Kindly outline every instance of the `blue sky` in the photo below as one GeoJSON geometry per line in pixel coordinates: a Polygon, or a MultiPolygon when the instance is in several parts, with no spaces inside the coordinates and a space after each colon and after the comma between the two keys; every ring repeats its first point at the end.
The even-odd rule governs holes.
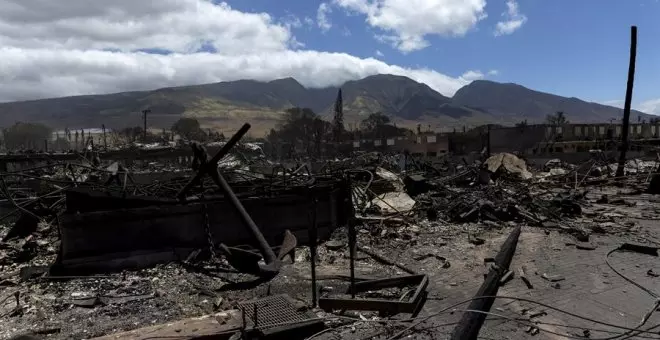
{"type": "MultiPolygon", "coordinates": [[[[457,78],[467,70],[497,70],[498,74],[487,78],[501,82],[514,82],[538,90],[600,102],[618,101],[624,98],[629,56],[630,25],[638,25],[638,51],[634,101],[638,103],[660,98],[660,89],[657,85],[660,78],[660,45],[656,42],[660,34],[660,2],[652,0],[521,0],[517,2],[519,12],[527,18],[520,28],[510,34],[495,36],[494,31],[497,22],[502,20],[502,13],[508,9],[504,0],[489,0],[484,8],[488,16],[462,37],[446,37],[430,34],[426,36],[430,46],[420,50],[404,53],[374,37],[380,31],[365,22],[366,15],[352,14],[335,6],[327,16],[333,27],[324,32],[315,24],[311,26],[304,25],[293,29],[297,40],[305,44],[305,48],[324,51],[344,52],[361,57],[376,57],[388,63],[416,68],[426,67],[457,78]],[[375,55],[379,50],[383,56],[375,55]]],[[[294,15],[302,21],[306,18],[316,21],[318,8],[322,1],[306,1],[241,0],[229,2],[232,7],[243,11],[266,12],[279,19],[294,15]]]]}
{"type": "Polygon", "coordinates": [[[655,39],[660,35],[660,0],[262,0],[177,0],[137,1],[133,0],[44,2],[37,0],[2,0],[0,6],[0,101],[131,91],[244,79],[267,81],[292,76],[307,87],[337,86],[347,81],[381,73],[403,75],[425,84],[447,96],[476,79],[518,83],[533,89],[621,107],[624,98],[629,54],[630,25],[637,25],[639,30],[637,67],[633,107],[649,113],[660,114],[660,89],[655,85],[660,76],[660,48],[655,39]]]}

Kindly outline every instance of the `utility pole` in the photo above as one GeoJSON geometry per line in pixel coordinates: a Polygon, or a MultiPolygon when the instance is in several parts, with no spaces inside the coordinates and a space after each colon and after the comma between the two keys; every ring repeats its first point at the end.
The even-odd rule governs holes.
{"type": "Polygon", "coordinates": [[[630,59],[625,99],[622,132],[622,143],[620,156],[616,173],[616,177],[620,177],[624,176],[624,171],[626,159],[626,153],[629,146],[628,138],[629,130],[629,121],[631,109],[632,94],[633,90],[636,57],[637,37],[637,27],[632,25],[631,30],[630,59]]]}
{"type": "Polygon", "coordinates": [[[488,124],[487,127],[487,157],[489,158],[491,155],[491,124],[488,124]]]}
{"type": "Polygon", "coordinates": [[[343,103],[343,99],[342,92],[341,88],[339,88],[334,107],[333,128],[334,149],[333,152],[335,157],[338,154],[344,133],[345,129],[344,126],[343,103]]]}
{"type": "Polygon", "coordinates": [[[102,124],[103,141],[105,151],[107,151],[107,144],[106,133],[106,129],[104,124],[102,124]]]}
{"type": "Polygon", "coordinates": [[[147,115],[152,112],[151,111],[150,109],[144,109],[143,111],[142,109],[143,117],[143,142],[146,143],[147,139],[147,115]]]}

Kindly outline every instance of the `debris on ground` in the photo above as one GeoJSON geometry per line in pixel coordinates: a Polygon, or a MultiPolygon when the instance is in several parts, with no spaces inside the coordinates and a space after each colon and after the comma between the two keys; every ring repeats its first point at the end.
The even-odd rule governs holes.
{"type": "MultiPolygon", "coordinates": [[[[513,339],[544,334],[543,321],[551,311],[521,300],[534,294],[562,294],[582,285],[558,263],[568,256],[593,260],[604,253],[612,240],[622,241],[620,255],[657,254],[657,248],[641,244],[660,241],[643,221],[660,220],[653,193],[660,192],[656,161],[636,159],[626,162],[626,179],[614,179],[611,159],[594,158],[579,165],[553,159],[535,169],[528,158],[505,152],[473,159],[444,157],[434,163],[406,154],[364,153],[317,162],[307,158],[278,163],[267,159],[256,144],[239,142],[249,125],[226,142],[189,145],[186,149],[144,144],[131,164],[97,152],[55,160],[0,173],[0,323],[0,339],[25,334],[48,339],[145,339],[151,337],[193,338],[220,334],[237,337],[302,339],[363,338],[438,338],[433,331],[456,323],[461,315],[473,320],[475,311],[464,311],[467,305],[451,307],[462,296],[473,296],[482,283],[481,273],[504,293],[526,291],[515,301],[497,300],[489,319],[525,308],[523,328],[504,330],[513,339]],[[522,229],[512,264],[495,255],[509,233],[522,229]]],[[[599,294],[618,274],[602,263],[589,273],[599,294]]],[[[660,270],[644,263],[633,275],[654,281],[660,270]]]]}

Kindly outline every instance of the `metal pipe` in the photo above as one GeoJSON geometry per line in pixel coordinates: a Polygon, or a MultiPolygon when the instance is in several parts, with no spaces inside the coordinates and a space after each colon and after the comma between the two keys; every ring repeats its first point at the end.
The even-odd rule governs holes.
{"type": "MultiPolygon", "coordinates": [[[[195,176],[181,189],[177,195],[177,199],[183,199],[185,196],[193,187],[199,183],[208,170],[214,167],[217,169],[217,163],[232,149],[251,127],[249,123],[245,123],[231,138],[216,154],[207,164],[207,166],[201,168],[195,176]]],[[[211,176],[214,172],[210,172],[211,176]]]]}
{"type": "Polygon", "coordinates": [[[240,201],[228,183],[220,173],[216,166],[212,171],[211,169],[210,174],[215,183],[219,186],[241,219],[243,223],[247,226],[250,233],[257,242],[266,265],[259,268],[265,273],[275,274],[279,272],[281,261],[277,258],[272,249],[257,226],[240,201]]]}
{"type": "Polygon", "coordinates": [[[312,306],[314,309],[317,305],[317,292],[316,269],[317,247],[317,226],[317,201],[315,198],[313,203],[312,218],[312,223],[310,224],[309,235],[309,243],[311,266],[312,292],[312,306]]]}
{"type": "Polygon", "coordinates": [[[356,246],[356,234],[354,222],[353,220],[349,220],[349,237],[350,259],[350,275],[351,295],[354,299],[356,294],[355,291],[355,268],[356,246]]]}
{"type": "MultiPolygon", "coordinates": [[[[351,294],[352,298],[355,298],[355,267],[356,247],[357,239],[356,241],[355,218],[354,208],[352,202],[353,201],[347,199],[350,206],[349,209],[350,213],[348,217],[348,233],[349,243],[350,265],[350,286],[351,294]]],[[[351,187],[350,176],[348,181],[348,185],[349,191],[351,187]]]]}
{"type": "MultiPolygon", "coordinates": [[[[502,246],[499,252],[495,258],[495,262],[492,266],[484,282],[476,294],[477,299],[472,300],[467,310],[473,310],[487,312],[491,309],[498,291],[501,277],[505,274],[509,267],[515,252],[517,244],[521,231],[521,227],[517,226],[511,233],[502,246]],[[479,298],[487,296],[489,298],[479,298]]],[[[451,340],[476,340],[487,315],[488,314],[473,312],[465,312],[460,321],[452,333],[451,340]]]]}

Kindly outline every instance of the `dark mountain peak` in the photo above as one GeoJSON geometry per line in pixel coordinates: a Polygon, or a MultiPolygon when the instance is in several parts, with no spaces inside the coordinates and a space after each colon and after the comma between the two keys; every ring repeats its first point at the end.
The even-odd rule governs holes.
{"type": "Polygon", "coordinates": [[[371,75],[359,80],[351,81],[347,82],[347,84],[353,83],[358,84],[376,84],[385,85],[385,84],[401,86],[420,86],[425,85],[417,82],[410,78],[403,76],[394,75],[388,74],[378,74],[376,75],[371,75]]]}
{"type": "MultiPolygon", "coordinates": [[[[571,122],[603,122],[621,115],[621,109],[596,103],[587,102],[575,97],[565,97],[530,89],[521,85],[513,83],[501,83],[485,80],[477,80],[458,90],[452,98],[454,104],[467,106],[481,109],[498,116],[518,117],[528,119],[532,121],[543,121],[545,117],[558,111],[563,111],[571,122]]],[[[636,110],[635,114],[646,115],[636,110]]]]}
{"type": "Polygon", "coordinates": [[[381,81],[385,80],[394,81],[405,81],[414,82],[414,80],[405,76],[396,75],[390,74],[377,74],[369,76],[368,76],[360,80],[376,80],[381,81]]]}
{"type": "Polygon", "coordinates": [[[474,80],[464,87],[477,86],[482,86],[492,84],[502,84],[504,83],[499,83],[494,81],[482,79],[476,79],[478,80],[474,80]]]}
{"type": "Polygon", "coordinates": [[[502,83],[489,80],[475,80],[468,84],[464,86],[456,92],[463,92],[475,90],[514,90],[512,89],[521,90],[535,91],[527,88],[521,85],[514,83],[502,83]]]}
{"type": "MultiPolygon", "coordinates": [[[[99,126],[103,124],[117,128],[139,123],[140,115],[134,114],[147,106],[155,113],[152,123],[158,127],[169,126],[179,117],[187,112],[193,112],[202,119],[253,119],[258,120],[262,118],[250,116],[254,112],[261,112],[275,123],[283,110],[294,106],[310,108],[318,113],[331,118],[337,96],[338,87],[306,88],[292,77],[268,81],[246,80],[226,81],[212,84],[172,87],[149,91],[71,97],[9,103],[0,103],[0,126],[12,125],[18,116],[23,121],[37,121],[46,123],[54,128],[99,126]],[[243,114],[251,118],[236,118],[243,114]]],[[[514,83],[499,83],[488,80],[476,80],[458,90],[453,98],[446,97],[426,85],[404,76],[380,74],[344,83],[341,87],[346,118],[360,120],[367,114],[381,112],[394,118],[422,123],[426,120],[451,124],[476,124],[498,123],[512,124],[526,119],[531,123],[542,123],[548,115],[563,110],[570,122],[604,122],[614,117],[620,118],[622,109],[532,90],[514,83]]],[[[646,118],[645,114],[634,112],[646,118]]]]}
{"type": "Polygon", "coordinates": [[[303,88],[304,86],[300,84],[297,80],[291,77],[286,77],[288,78],[283,78],[270,81],[268,84],[278,86],[299,87],[303,88]]]}

